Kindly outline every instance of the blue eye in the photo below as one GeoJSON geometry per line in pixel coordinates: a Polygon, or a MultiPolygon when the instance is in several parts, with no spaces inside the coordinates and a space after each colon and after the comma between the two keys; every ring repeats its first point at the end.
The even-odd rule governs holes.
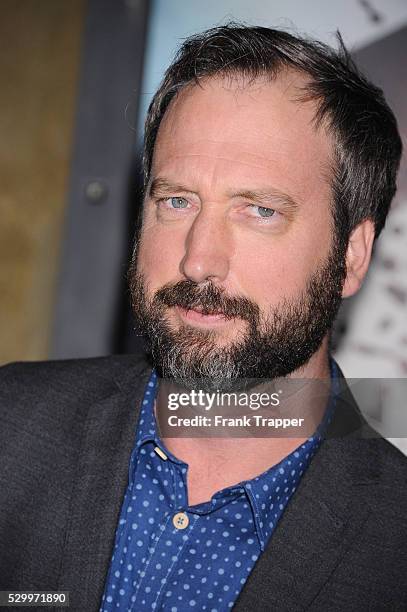
{"type": "Polygon", "coordinates": [[[258,210],[260,216],[264,218],[268,218],[273,216],[275,212],[275,210],[270,208],[258,206],[254,206],[254,208],[258,210]]]}
{"type": "Polygon", "coordinates": [[[169,199],[170,203],[173,208],[186,208],[188,205],[188,203],[186,199],[181,197],[172,197],[170,198],[169,199]]]}

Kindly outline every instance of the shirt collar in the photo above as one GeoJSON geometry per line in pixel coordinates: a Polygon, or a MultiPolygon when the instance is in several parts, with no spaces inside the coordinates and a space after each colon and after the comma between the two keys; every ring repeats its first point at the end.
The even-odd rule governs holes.
{"type": "Polygon", "coordinates": [[[327,407],[322,420],[313,435],[278,463],[260,475],[243,484],[251,504],[261,549],[264,549],[278,520],[296,489],[302,476],[318,449],[332,419],[336,403],[336,398],[340,389],[339,380],[340,376],[336,362],[330,357],[330,369],[331,387],[327,407]]]}
{"type": "Polygon", "coordinates": [[[302,476],[319,446],[321,438],[312,436],[282,460],[257,477],[245,482],[244,486],[252,508],[257,533],[261,550],[264,549],[274,529],[290,498],[295,491],[302,476]]]}
{"type": "Polygon", "coordinates": [[[142,402],[137,429],[135,445],[135,455],[137,455],[141,447],[145,442],[152,442],[161,450],[164,455],[175,463],[185,465],[173,455],[165,447],[159,435],[157,423],[155,416],[154,407],[155,400],[158,389],[157,379],[157,375],[154,368],[146,385],[145,391],[142,402]]]}
{"type": "Polygon", "coordinates": [[[151,441],[158,442],[157,427],[154,411],[154,403],[158,387],[157,384],[157,375],[154,369],[153,369],[146,385],[141,407],[137,428],[136,441],[136,448],[138,449],[147,441],[151,441]]]}

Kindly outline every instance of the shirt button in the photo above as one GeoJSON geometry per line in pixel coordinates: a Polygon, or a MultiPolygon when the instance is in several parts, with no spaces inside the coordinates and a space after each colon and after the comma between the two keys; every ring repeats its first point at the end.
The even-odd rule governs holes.
{"type": "Polygon", "coordinates": [[[189,519],[186,513],[181,512],[174,514],[173,521],[173,525],[178,529],[182,529],[180,530],[187,528],[189,524],[189,519]]]}

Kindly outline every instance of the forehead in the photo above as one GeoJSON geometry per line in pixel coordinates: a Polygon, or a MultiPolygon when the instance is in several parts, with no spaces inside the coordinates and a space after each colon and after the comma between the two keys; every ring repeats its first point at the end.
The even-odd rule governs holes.
{"type": "Polygon", "coordinates": [[[272,80],[257,79],[249,83],[239,79],[213,77],[203,80],[200,84],[185,87],[171,103],[160,125],[154,151],[152,173],[154,177],[163,175],[167,178],[201,183],[207,180],[212,184],[233,187],[236,180],[246,183],[244,187],[257,186],[270,182],[300,198],[308,198],[322,182],[327,186],[327,177],[332,148],[331,138],[323,127],[316,129],[315,122],[316,102],[299,101],[299,96],[304,93],[305,78],[297,72],[285,71],[272,80]]]}

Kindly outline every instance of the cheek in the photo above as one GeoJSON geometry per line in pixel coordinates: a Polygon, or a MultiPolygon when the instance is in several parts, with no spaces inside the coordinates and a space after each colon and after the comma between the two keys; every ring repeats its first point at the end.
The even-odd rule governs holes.
{"type": "Polygon", "coordinates": [[[138,255],[138,268],[139,272],[143,273],[152,290],[156,289],[168,282],[173,282],[180,279],[179,265],[182,255],[180,250],[182,241],[175,236],[173,231],[169,230],[164,231],[158,225],[148,224],[146,223],[141,232],[138,255]]]}
{"type": "Polygon", "coordinates": [[[254,301],[262,308],[277,304],[284,298],[294,294],[298,285],[300,275],[294,264],[293,258],[286,251],[275,248],[261,248],[257,245],[254,257],[249,250],[238,250],[232,269],[234,277],[241,293],[254,301]]]}
{"type": "Polygon", "coordinates": [[[238,287],[239,292],[251,298],[263,309],[276,305],[284,299],[297,298],[305,289],[308,280],[323,263],[329,251],[330,239],[329,233],[320,228],[321,232],[298,232],[295,236],[291,235],[280,239],[260,240],[253,241],[247,240],[238,246],[235,252],[231,268],[232,280],[231,285],[238,287]]]}

